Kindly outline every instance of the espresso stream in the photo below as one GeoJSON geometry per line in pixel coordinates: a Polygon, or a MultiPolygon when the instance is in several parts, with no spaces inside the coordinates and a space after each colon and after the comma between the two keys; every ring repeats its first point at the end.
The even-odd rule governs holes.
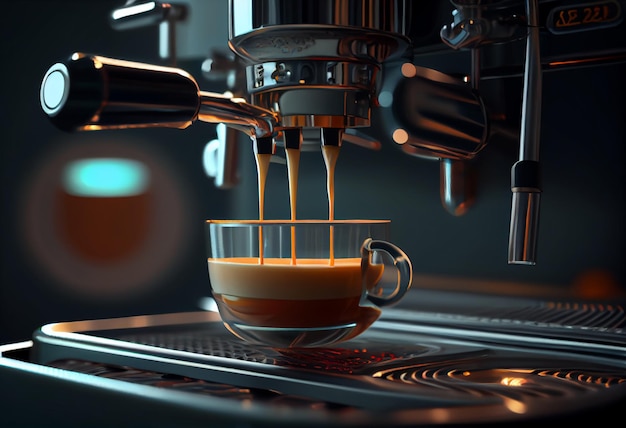
{"type": "MultiPolygon", "coordinates": [[[[291,221],[296,221],[297,189],[300,155],[300,149],[289,149],[285,148],[287,164],[289,188],[291,221]]],[[[327,173],[327,186],[328,208],[329,220],[334,220],[334,175],[336,163],[339,155],[339,146],[327,146],[323,145],[322,151],[327,173]]],[[[263,221],[264,217],[265,185],[271,157],[271,154],[256,154],[256,159],[258,182],[259,220],[263,221]]],[[[292,227],[291,234],[291,262],[295,265],[297,261],[295,249],[296,248],[295,227],[292,227]]],[[[329,264],[334,267],[334,239],[333,226],[330,226],[330,241],[329,264]]],[[[259,229],[259,260],[260,264],[264,264],[262,225],[259,229]]]]}
{"type": "MultiPolygon", "coordinates": [[[[256,154],[256,160],[258,179],[258,183],[259,219],[260,221],[264,220],[264,207],[265,189],[266,179],[272,154],[256,154]]],[[[263,241],[263,228],[259,226],[259,260],[262,265],[264,258],[263,241]]]]}

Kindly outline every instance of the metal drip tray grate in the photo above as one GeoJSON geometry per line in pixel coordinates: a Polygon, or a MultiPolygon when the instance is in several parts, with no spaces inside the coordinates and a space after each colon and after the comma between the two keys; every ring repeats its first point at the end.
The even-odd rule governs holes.
{"type": "Polygon", "coordinates": [[[618,305],[572,302],[554,302],[548,301],[521,308],[512,308],[506,311],[499,309],[489,309],[476,311],[473,315],[477,317],[493,321],[498,320],[514,320],[537,325],[543,325],[577,327],[598,330],[607,330],[619,332],[626,326],[626,314],[623,307],[618,305]]]}
{"type": "MultiPolygon", "coordinates": [[[[336,373],[357,374],[373,372],[386,365],[409,361],[425,353],[432,353],[434,348],[416,345],[409,348],[389,343],[385,344],[383,349],[370,349],[371,343],[358,340],[352,341],[353,345],[361,345],[356,347],[344,348],[345,347],[275,350],[270,348],[254,347],[235,339],[230,339],[222,334],[216,335],[212,328],[207,331],[192,331],[171,333],[140,335],[122,335],[117,338],[127,342],[211,356],[272,365],[336,373]]],[[[375,348],[381,348],[379,343],[375,348]]]]}
{"type": "MultiPolygon", "coordinates": [[[[397,323],[448,328],[453,335],[465,335],[460,331],[473,332],[502,333],[510,335],[510,340],[519,342],[521,337],[540,337],[553,340],[602,344],[613,347],[622,348],[626,342],[626,311],[622,303],[609,303],[541,300],[495,296],[484,296],[478,297],[461,293],[431,292],[420,295],[420,300],[410,298],[392,310],[384,311],[381,320],[397,323]]],[[[441,330],[439,334],[448,334],[441,330]]]]}
{"type": "Polygon", "coordinates": [[[496,343],[499,337],[483,333],[472,338],[465,329],[462,335],[443,334],[433,326],[406,323],[377,322],[361,336],[333,348],[305,348],[280,350],[249,345],[233,337],[223,326],[216,313],[203,312],[56,324],[43,327],[34,340],[34,354],[39,363],[99,376],[161,388],[169,391],[277,406],[327,412],[335,416],[349,413],[351,420],[375,422],[380,415],[385,415],[383,426],[394,425],[394,419],[435,424],[443,416],[446,422],[507,421],[554,415],[569,409],[591,407],[612,397],[626,398],[626,347],[609,344],[537,339],[536,343],[527,338],[518,343],[496,343]]]}
{"type": "MultiPolygon", "coordinates": [[[[516,402],[521,406],[528,402],[550,399],[577,399],[599,393],[618,384],[626,384],[626,376],[622,373],[584,369],[528,368],[532,361],[502,361],[495,367],[475,368],[485,365],[488,361],[461,358],[433,364],[420,364],[413,366],[392,367],[374,372],[371,376],[389,381],[471,395],[478,398],[473,405],[478,406],[491,404],[492,397],[509,405],[516,402]]],[[[264,404],[331,411],[339,411],[351,406],[270,390],[241,387],[173,374],[166,374],[126,367],[75,360],[60,360],[51,362],[50,366],[97,376],[168,389],[237,400],[255,401],[264,404]]]]}
{"type": "Polygon", "coordinates": [[[374,377],[410,385],[416,385],[461,392],[477,396],[489,397],[490,396],[515,400],[576,396],[582,395],[586,392],[598,391],[619,384],[626,383],[626,374],[615,370],[604,370],[574,363],[560,362],[565,365],[561,368],[557,367],[558,361],[551,361],[547,358],[539,359],[527,358],[520,360],[513,358],[469,358],[453,358],[439,363],[429,363],[386,369],[375,373],[374,377]]]}
{"type": "Polygon", "coordinates": [[[575,396],[586,391],[598,391],[622,383],[626,384],[626,372],[569,359],[553,354],[548,357],[528,356],[512,357],[505,353],[483,348],[472,350],[451,347],[452,353],[439,346],[403,345],[381,342],[371,339],[351,341],[346,347],[281,350],[253,347],[239,341],[215,336],[214,332],[195,331],[179,333],[119,336],[123,341],[207,355],[316,372],[325,375],[329,373],[369,377],[420,389],[446,390],[474,397],[503,397],[520,400],[526,398],[575,396]]]}

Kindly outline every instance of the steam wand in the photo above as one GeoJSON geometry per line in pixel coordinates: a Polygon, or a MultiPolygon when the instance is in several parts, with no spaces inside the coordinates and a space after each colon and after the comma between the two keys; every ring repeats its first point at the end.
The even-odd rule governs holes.
{"type": "Polygon", "coordinates": [[[538,9],[537,0],[526,0],[526,10],[528,18],[528,31],[526,49],[526,54],[519,154],[519,160],[512,166],[512,204],[510,228],[508,258],[509,264],[535,265],[536,261],[536,251],[538,232],[540,197],[541,193],[540,182],[539,148],[540,134],[542,78],[540,57],[538,15],[538,9]]]}

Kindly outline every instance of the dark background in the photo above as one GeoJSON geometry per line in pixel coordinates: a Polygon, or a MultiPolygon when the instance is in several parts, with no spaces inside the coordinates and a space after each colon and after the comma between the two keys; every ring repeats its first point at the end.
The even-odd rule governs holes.
{"type": "MultiPolygon", "coordinates": [[[[54,128],[40,108],[38,90],[47,67],[77,51],[159,64],[157,28],[116,31],[110,28],[107,15],[123,1],[27,1],[5,3],[1,47],[3,56],[0,95],[0,139],[2,170],[2,246],[0,298],[0,343],[28,339],[35,328],[48,322],[198,309],[200,299],[209,295],[203,222],[208,218],[257,218],[256,172],[249,141],[240,139],[240,186],[230,190],[217,189],[202,168],[202,155],[205,144],[215,137],[215,126],[198,122],[186,130],[164,129],[130,130],[67,134],[54,128]],[[159,255],[154,264],[108,266],[113,273],[108,283],[98,273],[107,271],[107,263],[96,266],[78,255],[52,269],[42,251],[62,260],[66,244],[55,233],[59,220],[58,200],[53,198],[64,163],[87,153],[91,156],[131,156],[147,162],[156,177],[151,190],[159,206],[147,216],[154,220],[149,250],[159,255]],[[152,273],[142,282],[131,278],[144,276],[146,269],[152,273]]],[[[591,67],[578,67],[544,74],[541,157],[544,176],[537,266],[511,266],[506,263],[511,200],[510,168],[517,159],[517,146],[505,139],[492,141],[473,164],[477,172],[478,193],[475,205],[463,217],[451,217],[439,203],[439,163],[407,156],[386,140],[380,152],[344,144],[336,172],[336,217],[391,218],[392,240],[406,251],[415,263],[415,288],[425,286],[464,288],[470,290],[583,298],[614,298],[624,294],[626,283],[624,263],[625,161],[625,62],[591,67]]],[[[298,217],[323,218],[327,215],[323,163],[320,151],[302,153],[298,217]]],[[[267,217],[285,218],[289,216],[286,169],[273,163],[268,181],[267,217]]],[[[179,65],[195,76],[203,90],[221,90],[220,84],[202,78],[200,57],[181,60],[179,65]]],[[[500,95],[514,112],[520,108],[519,77],[500,95]]],[[[596,38],[583,37],[589,50],[600,49],[596,38]]],[[[225,16],[207,18],[207,26],[226,20],[225,16]]]]}

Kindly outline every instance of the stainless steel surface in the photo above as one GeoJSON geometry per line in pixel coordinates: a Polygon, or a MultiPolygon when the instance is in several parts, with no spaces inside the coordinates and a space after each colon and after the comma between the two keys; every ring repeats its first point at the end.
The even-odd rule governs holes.
{"type": "Polygon", "coordinates": [[[223,123],[234,128],[242,131],[251,136],[266,137],[272,136],[275,132],[276,123],[276,115],[271,111],[248,104],[245,100],[227,95],[223,95],[200,91],[200,108],[197,116],[199,120],[210,123],[223,123]]]}
{"type": "Polygon", "coordinates": [[[256,2],[236,0],[231,3],[230,30],[230,38],[232,39],[262,28],[283,25],[300,25],[317,24],[385,32],[403,35],[407,33],[409,24],[407,20],[412,10],[413,4],[404,0],[377,0],[364,2],[360,0],[339,1],[335,0],[306,0],[295,3],[288,0],[264,0],[256,2]]]}
{"type": "Polygon", "coordinates": [[[403,79],[395,89],[394,102],[397,119],[400,125],[394,132],[393,137],[406,153],[424,158],[468,160],[474,158],[486,145],[489,132],[489,126],[484,103],[479,94],[473,90],[472,86],[461,78],[451,76],[433,69],[416,66],[410,63],[404,63],[401,67],[403,79]]]}
{"type": "Polygon", "coordinates": [[[410,44],[405,34],[411,3],[385,0],[371,2],[353,1],[303,1],[297,3],[271,0],[258,2],[240,1],[230,2],[229,46],[246,63],[247,89],[252,103],[280,113],[282,125],[286,127],[320,127],[343,128],[369,126],[371,105],[375,104],[377,82],[381,63],[403,55],[410,44]]]}
{"type": "Polygon", "coordinates": [[[541,194],[533,189],[518,188],[514,190],[512,198],[511,223],[509,242],[509,264],[534,265],[537,259],[537,240],[539,224],[539,214],[541,194]]]}

